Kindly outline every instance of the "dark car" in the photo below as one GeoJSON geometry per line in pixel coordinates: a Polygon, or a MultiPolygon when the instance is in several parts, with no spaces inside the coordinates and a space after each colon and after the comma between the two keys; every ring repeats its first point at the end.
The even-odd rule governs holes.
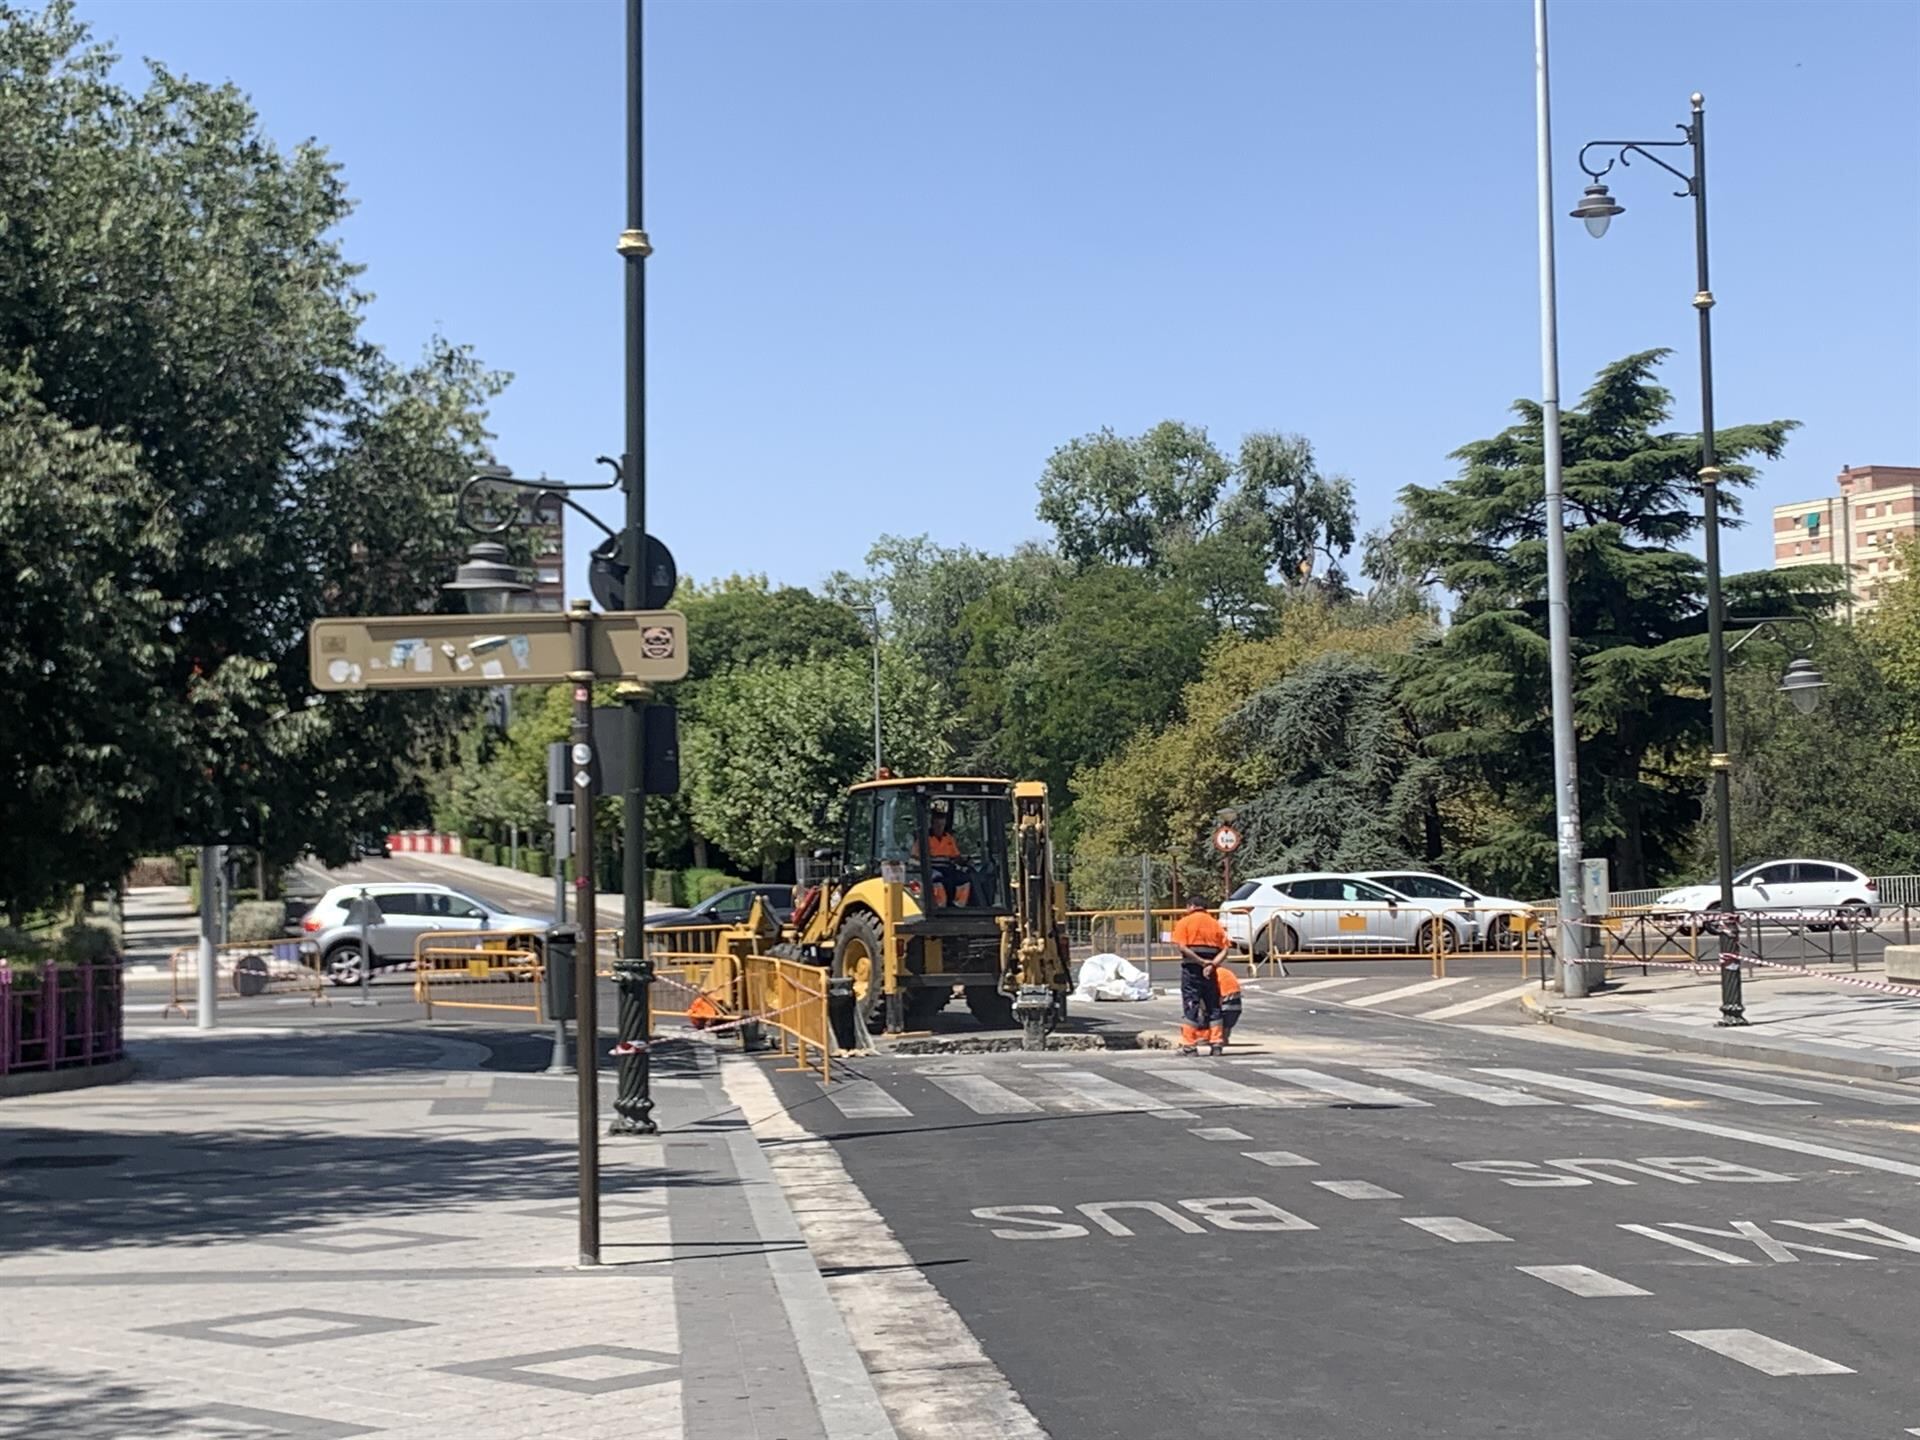
{"type": "Polygon", "coordinates": [[[646,929],[689,926],[738,924],[747,920],[756,898],[763,899],[775,918],[783,924],[791,920],[794,907],[794,886],[786,884],[759,884],[734,887],[721,891],[692,907],[658,912],[647,916],[644,923],[646,929]]]}

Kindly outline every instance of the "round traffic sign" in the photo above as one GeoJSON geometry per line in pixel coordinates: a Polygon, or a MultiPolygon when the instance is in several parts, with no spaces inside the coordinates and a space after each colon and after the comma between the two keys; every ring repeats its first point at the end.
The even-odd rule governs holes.
{"type": "Polygon", "coordinates": [[[1242,836],[1232,825],[1222,824],[1215,831],[1212,838],[1213,847],[1222,853],[1231,853],[1239,848],[1242,836]]]}

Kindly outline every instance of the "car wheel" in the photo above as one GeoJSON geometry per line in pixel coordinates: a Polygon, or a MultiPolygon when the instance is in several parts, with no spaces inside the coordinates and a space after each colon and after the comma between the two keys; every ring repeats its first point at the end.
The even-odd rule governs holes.
{"type": "Polygon", "coordinates": [[[365,963],[364,953],[358,944],[349,942],[337,945],[325,956],[325,969],[328,980],[336,986],[345,987],[361,984],[365,963]]]}
{"type": "Polygon", "coordinates": [[[1853,900],[1842,904],[1839,913],[1842,921],[1850,926],[1855,927],[1871,924],[1873,919],[1873,909],[1863,901],[1853,900]]]}
{"type": "Polygon", "coordinates": [[[1459,949],[1459,936],[1452,926],[1443,922],[1429,921],[1422,925],[1416,937],[1417,948],[1423,953],[1433,953],[1436,943],[1435,925],[1438,925],[1437,940],[1441,954],[1453,954],[1459,949]]]}
{"type": "Polygon", "coordinates": [[[1520,948],[1521,934],[1512,921],[1511,916],[1495,916],[1489,923],[1486,932],[1485,948],[1491,950],[1512,951],[1520,948]]]}

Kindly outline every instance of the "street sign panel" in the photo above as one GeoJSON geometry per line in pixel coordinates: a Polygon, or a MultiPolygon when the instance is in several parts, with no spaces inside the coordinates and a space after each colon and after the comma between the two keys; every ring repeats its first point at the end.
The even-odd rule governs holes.
{"type": "Polygon", "coordinates": [[[1213,847],[1224,855],[1236,851],[1241,843],[1240,833],[1230,825],[1222,824],[1215,831],[1212,838],[1213,847]]]}
{"type": "MultiPolygon", "coordinates": [[[[316,690],[333,692],[367,690],[558,683],[567,679],[573,668],[569,617],[553,612],[463,616],[345,617],[315,621],[310,629],[310,679],[316,690]]],[[[594,614],[591,627],[593,671],[597,679],[666,682],[685,678],[688,666],[685,616],[669,610],[594,614]]]]}

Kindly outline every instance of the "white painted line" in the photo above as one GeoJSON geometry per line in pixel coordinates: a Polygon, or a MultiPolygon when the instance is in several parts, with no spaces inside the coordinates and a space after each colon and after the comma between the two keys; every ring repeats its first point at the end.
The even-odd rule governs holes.
{"type": "Polygon", "coordinates": [[[1417,1018],[1436,1021],[1443,1021],[1465,1015],[1513,1001],[1524,995],[1535,991],[1538,987],[1536,982],[1530,982],[1431,1011],[1420,1012],[1417,1018]]]}
{"type": "Polygon", "coordinates": [[[1175,1108],[1157,1109],[1146,1112],[1155,1118],[1170,1120],[1197,1120],[1201,1118],[1197,1112],[1175,1108]]]}
{"type": "Polygon", "coordinates": [[[1754,1262],[1748,1259],[1650,1226],[1639,1224],[1621,1224],[1619,1228],[1687,1250],[1730,1265],[1746,1265],[1754,1262]]]}
{"type": "Polygon", "coordinates": [[[1432,1089],[1502,1107],[1531,1106],[1557,1106],[1560,1102],[1549,1098],[1468,1079],[1452,1077],[1418,1068],[1399,1067],[1395,1068],[1370,1068],[1368,1073],[1404,1083],[1425,1086],[1432,1089]]]}
{"type": "Polygon", "coordinates": [[[1589,1068],[1585,1073],[1598,1074],[1703,1093],[1759,1106],[1817,1106],[1818,1102],[1720,1082],[1629,1068],[1589,1068]]]}
{"type": "Polygon", "coordinates": [[[962,1074],[958,1075],[927,1075],[927,1079],[976,1113],[984,1115],[1037,1113],[1043,1107],[983,1076],[962,1074]]]}
{"type": "Polygon", "coordinates": [[[1920,1092],[1900,1093],[1862,1086],[1781,1076],[1768,1072],[1753,1072],[1756,1078],[1762,1078],[1769,1084],[1864,1101],[1885,1106],[1909,1106],[1920,1105],[1920,1092]]]}
{"type": "Polygon", "coordinates": [[[1268,1151],[1264,1152],[1243,1152],[1243,1157],[1274,1168],[1292,1168],[1317,1167],[1317,1162],[1291,1151],[1268,1151]]]}
{"type": "Polygon", "coordinates": [[[1349,976],[1320,980],[1274,992],[1283,996],[1290,996],[1313,993],[1356,983],[1367,977],[1349,976]]]}
{"type": "Polygon", "coordinates": [[[1516,1266],[1520,1272],[1545,1281],[1581,1298],[1599,1298],[1645,1296],[1651,1292],[1583,1265],[1516,1266]]]}
{"type": "Polygon", "coordinates": [[[1630,1105],[1677,1106],[1693,1103],[1654,1093],[1523,1068],[1493,1068],[1479,1067],[1481,1073],[1549,1088],[1568,1091],[1591,1099],[1630,1105]]]}
{"type": "Polygon", "coordinates": [[[868,1118],[910,1116],[912,1112],[870,1079],[838,1083],[826,1096],[847,1118],[868,1118]]]}
{"type": "Polygon", "coordinates": [[[1313,1182],[1318,1187],[1345,1198],[1357,1200],[1390,1200],[1403,1198],[1400,1194],[1370,1182],[1354,1180],[1322,1180],[1313,1182]]]}
{"type": "Polygon", "coordinates": [[[1580,1107],[1591,1111],[1792,1152],[1920,1179],[1920,1166],[1848,1149],[1817,1144],[1679,1116],[1662,1115],[1601,1104],[1580,1107]]]}
{"type": "Polygon", "coordinates": [[[1205,1069],[1163,1066],[1145,1067],[1147,1073],[1157,1078],[1183,1087],[1217,1102],[1241,1106],[1273,1107],[1289,1103],[1286,1099],[1270,1092],[1242,1084],[1205,1069]]]}
{"type": "Polygon", "coordinates": [[[1739,1329],[1671,1331],[1676,1336],[1774,1377],[1849,1374],[1855,1373],[1851,1368],[1749,1330],[1739,1329]]]}
{"type": "Polygon", "coordinates": [[[1511,1242],[1509,1237],[1460,1217],[1446,1216],[1401,1217],[1404,1222],[1454,1243],[1511,1242]]]}
{"type": "Polygon", "coordinates": [[[1168,1102],[1094,1072],[1067,1069],[1050,1076],[1047,1083],[1052,1090],[1078,1095],[1089,1105],[1105,1111],[1147,1111],[1162,1115],[1176,1115],[1190,1119],[1199,1118],[1194,1112],[1173,1109],[1168,1102]]]}
{"type": "Polygon", "coordinates": [[[1189,1133],[1200,1139],[1210,1141],[1245,1141],[1253,1138],[1245,1133],[1229,1127],[1201,1127],[1190,1129],[1189,1133]]]}
{"type": "Polygon", "coordinates": [[[1429,980],[1383,992],[1343,1001],[1353,1008],[1366,1008],[1399,999],[1427,993],[1461,983],[1472,977],[1450,977],[1429,980]]]}
{"type": "Polygon", "coordinates": [[[1388,1106],[1428,1108],[1430,1103],[1395,1091],[1330,1075],[1316,1070],[1300,1068],[1262,1068],[1259,1073],[1277,1078],[1297,1086],[1352,1102],[1388,1106]]]}

